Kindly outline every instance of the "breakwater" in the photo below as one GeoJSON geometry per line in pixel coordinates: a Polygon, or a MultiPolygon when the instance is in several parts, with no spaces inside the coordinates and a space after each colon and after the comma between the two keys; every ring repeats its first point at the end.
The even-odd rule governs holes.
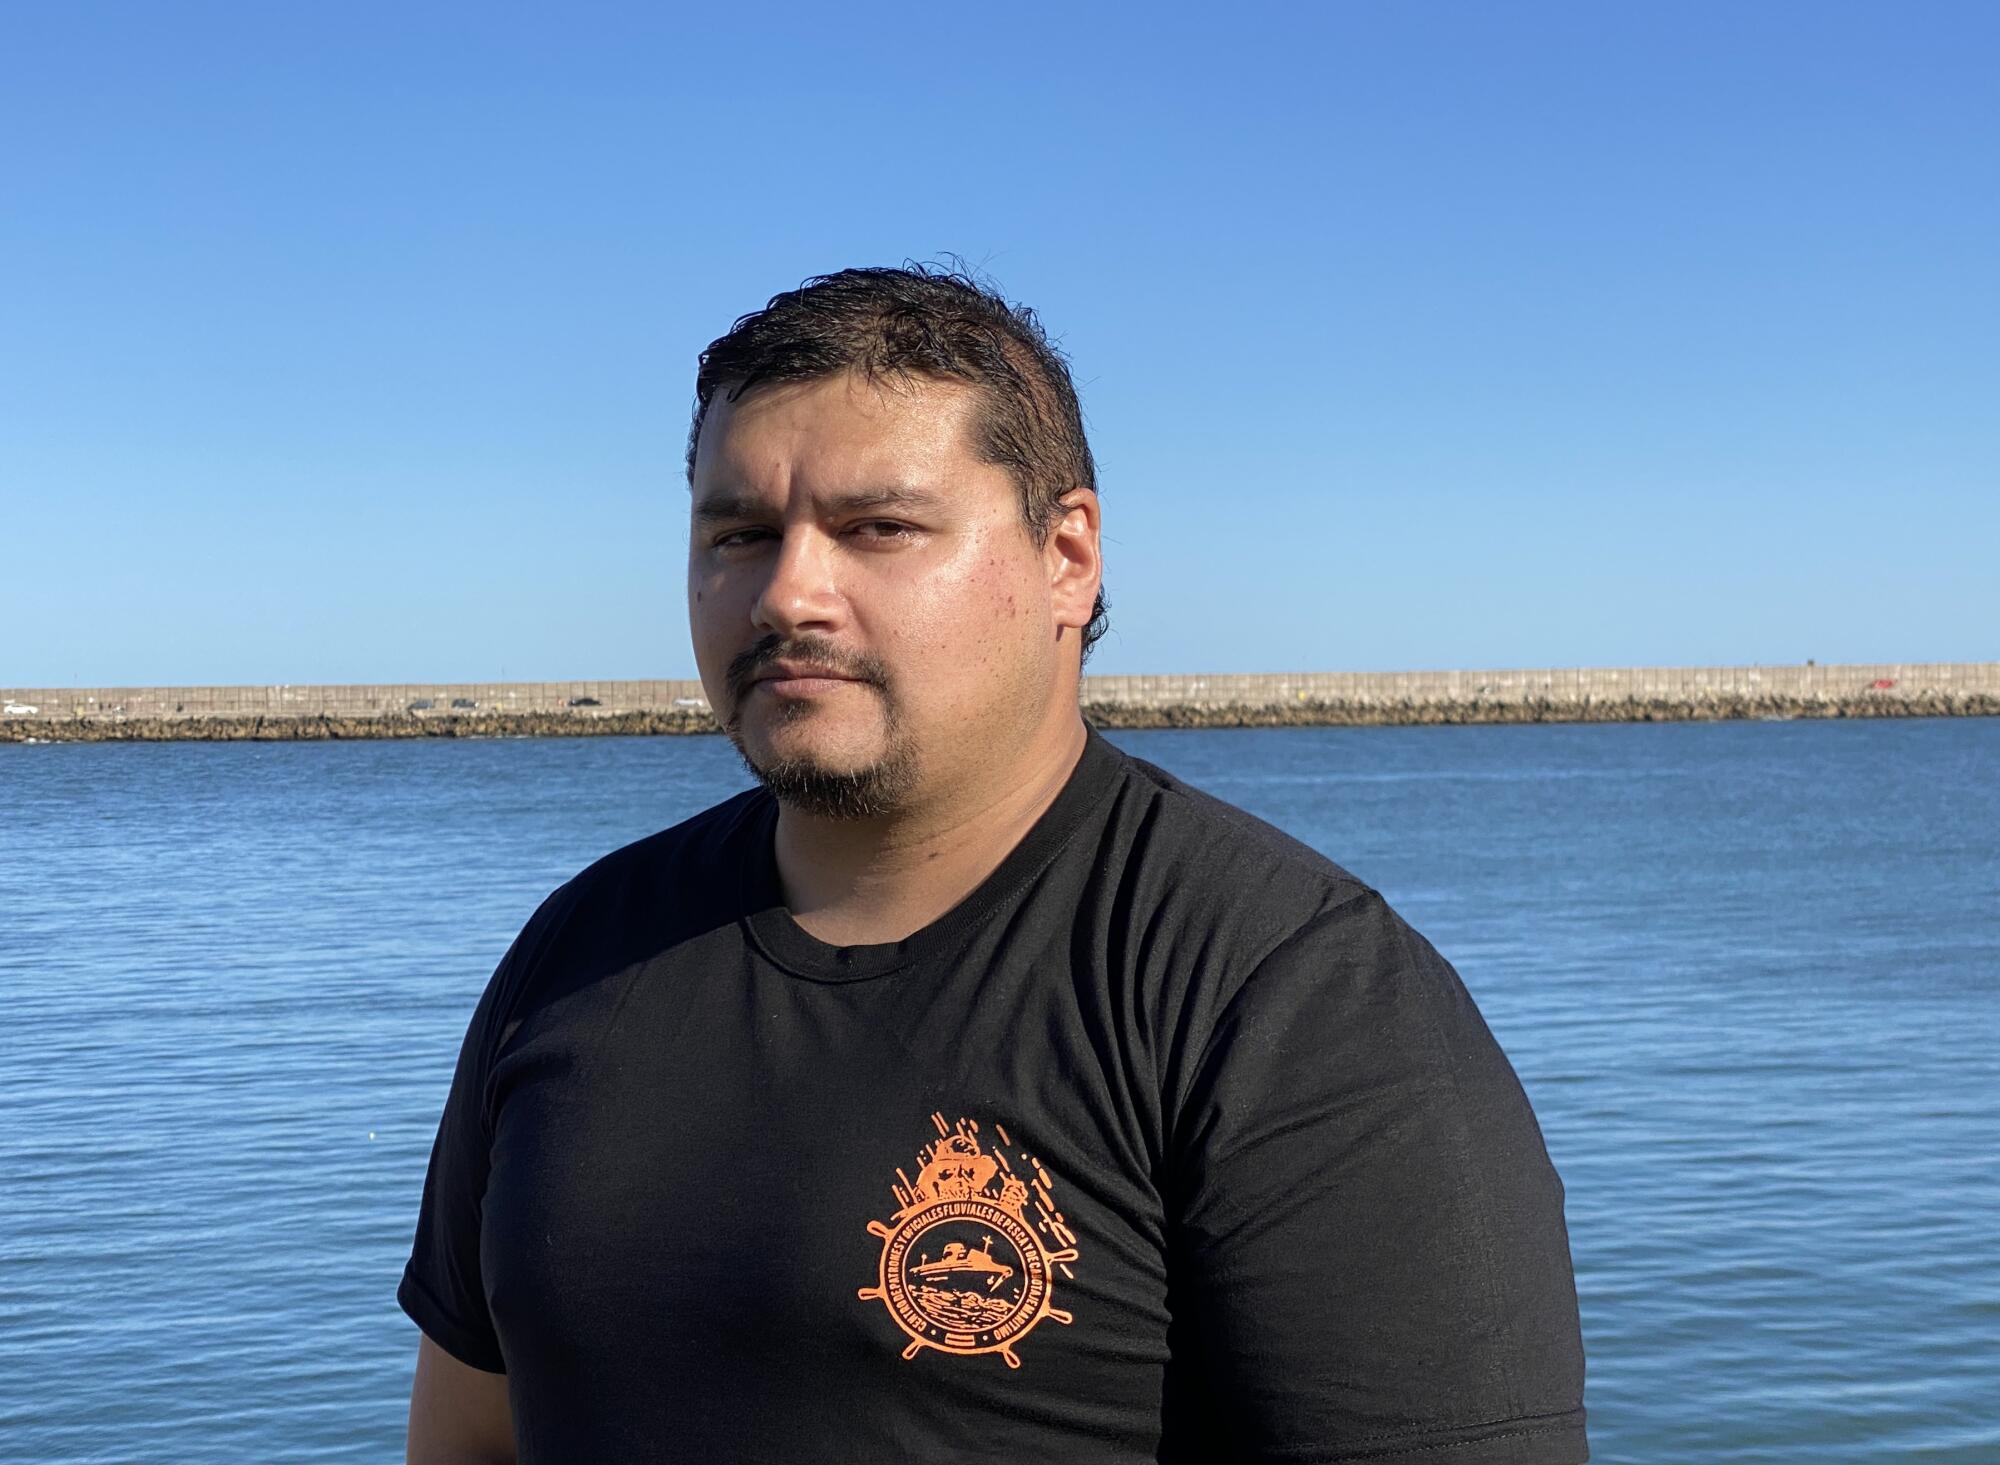
{"type": "MultiPolygon", "coordinates": [[[[2000,662],[1393,672],[1086,676],[1079,700],[1095,724],[1111,728],[1454,724],[2000,715],[2000,662]]],[[[701,683],[689,679],[578,682],[0,689],[0,741],[207,740],[690,734],[717,730],[701,683]]]]}

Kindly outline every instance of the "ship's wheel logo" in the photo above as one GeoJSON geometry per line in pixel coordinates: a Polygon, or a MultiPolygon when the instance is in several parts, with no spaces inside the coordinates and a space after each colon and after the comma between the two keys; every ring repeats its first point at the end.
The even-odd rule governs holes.
{"type": "Polygon", "coordinates": [[[920,1151],[914,1181],[899,1168],[894,1193],[899,1208],[888,1222],[870,1221],[867,1230],[883,1242],[876,1285],[859,1289],[860,1300],[880,1300],[910,1341],[902,1356],[909,1361],[927,1347],[954,1354],[999,1353],[1010,1368],[1021,1366],[1014,1345],[1044,1319],[1070,1324],[1071,1314],[1052,1305],[1056,1278],[1074,1278],[1075,1239],[1055,1205],[1050,1178],[1037,1159],[1019,1152],[1003,1127],[993,1126],[998,1143],[983,1147],[977,1122],[962,1118],[950,1128],[940,1114],[931,1116],[939,1137],[920,1151]]]}

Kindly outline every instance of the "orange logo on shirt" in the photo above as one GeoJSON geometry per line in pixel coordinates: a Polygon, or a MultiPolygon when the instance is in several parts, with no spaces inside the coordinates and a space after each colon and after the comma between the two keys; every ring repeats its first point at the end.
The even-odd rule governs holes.
{"type": "Polygon", "coordinates": [[[948,1128],[941,1113],[931,1116],[940,1137],[920,1150],[914,1181],[899,1168],[893,1192],[899,1208],[888,1222],[870,1221],[867,1230],[883,1242],[876,1286],[858,1289],[861,1300],[880,1300],[911,1340],[901,1356],[908,1361],[927,1347],[954,1354],[999,1353],[1011,1369],[1021,1366],[1013,1345],[1046,1317],[1067,1325],[1073,1316],[1052,1306],[1055,1271],[1072,1280],[1076,1238],[1055,1208],[1050,1178],[1037,1159],[1018,1152],[1004,1128],[993,1126],[999,1144],[982,1148],[977,1122],[963,1118],[948,1128]]]}

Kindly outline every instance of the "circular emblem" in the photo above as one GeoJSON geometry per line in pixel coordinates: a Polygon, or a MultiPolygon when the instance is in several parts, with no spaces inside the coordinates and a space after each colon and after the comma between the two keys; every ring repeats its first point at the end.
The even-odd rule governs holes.
{"type": "Polygon", "coordinates": [[[953,1354],[1000,1353],[1011,1368],[1021,1366],[1012,1345],[1046,1317],[1068,1324],[1071,1315],[1051,1305],[1054,1267],[1076,1260],[1073,1247],[1049,1248],[1027,1216],[1027,1186],[1002,1175],[1000,1164],[980,1150],[968,1131],[962,1129],[931,1148],[917,1184],[900,1195],[910,1202],[887,1223],[869,1222],[868,1230],[882,1241],[876,1287],[859,1289],[860,1299],[882,1301],[910,1342],[903,1355],[908,1360],[927,1347],[953,1354]]]}

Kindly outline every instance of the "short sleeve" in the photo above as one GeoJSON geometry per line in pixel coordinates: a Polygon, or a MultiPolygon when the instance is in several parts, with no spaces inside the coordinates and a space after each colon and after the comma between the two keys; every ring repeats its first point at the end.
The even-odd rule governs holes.
{"type": "Polygon", "coordinates": [[[502,1350],[487,1304],[480,1262],[480,1238],[491,1151],[490,1076],[524,979],[544,943],[558,898],[551,896],[522,930],[496,968],[475,1007],[462,1042],[426,1173],[412,1250],[397,1292],[397,1302],[424,1333],[462,1362],[489,1372],[506,1372],[502,1350]]]}
{"type": "Polygon", "coordinates": [[[1211,1427],[1254,1462],[1421,1461],[1431,1465],[1573,1465],[1587,1458],[1582,1409],[1583,1358],[1560,1186],[1522,1087],[1451,966],[1370,890],[1326,910],[1269,954],[1222,1005],[1179,1107],[1170,1159],[1171,1271],[1178,1334],[1211,1427]]]}

